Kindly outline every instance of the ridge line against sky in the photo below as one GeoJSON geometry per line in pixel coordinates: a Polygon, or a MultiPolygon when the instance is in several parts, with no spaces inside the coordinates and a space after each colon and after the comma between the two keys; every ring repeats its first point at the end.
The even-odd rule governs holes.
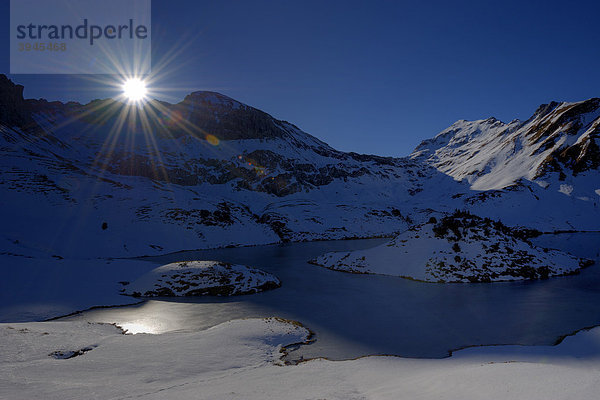
{"type": "MultiPolygon", "coordinates": [[[[516,119],[526,120],[540,104],[552,101],[580,101],[600,95],[600,81],[595,68],[600,58],[600,32],[595,27],[600,3],[593,1],[562,2],[554,1],[503,2],[443,1],[416,2],[317,1],[291,2],[269,1],[231,1],[153,0],[152,7],[153,67],[159,63],[162,55],[174,50],[178,55],[169,62],[156,85],[161,89],[158,99],[176,103],[195,90],[214,90],[289,122],[340,150],[391,156],[406,156],[424,139],[430,138],[460,119],[473,120],[494,117],[506,122],[516,119]]],[[[0,26],[1,46],[0,73],[6,73],[14,82],[25,86],[25,97],[86,103],[93,99],[115,96],[109,88],[82,76],[8,75],[9,0],[0,0],[0,9],[5,21],[0,26]]]]}

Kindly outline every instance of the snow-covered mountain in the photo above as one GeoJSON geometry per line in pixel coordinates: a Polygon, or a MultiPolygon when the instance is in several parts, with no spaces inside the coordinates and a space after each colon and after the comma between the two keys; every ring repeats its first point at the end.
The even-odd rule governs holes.
{"type": "Polygon", "coordinates": [[[273,243],[289,241],[398,235],[412,225],[425,222],[432,215],[444,215],[465,208],[478,215],[498,219],[510,226],[530,227],[546,231],[560,229],[600,229],[597,151],[597,101],[541,107],[530,121],[505,124],[491,120],[471,122],[460,121],[434,139],[421,144],[411,157],[395,158],[340,152],[291,124],[215,92],[193,92],[177,105],[154,100],[137,107],[114,100],[96,100],[86,105],[23,99],[23,88],[0,75],[0,217],[4,224],[0,236],[0,253],[40,257],[105,257],[134,256],[186,249],[273,243]]]}
{"type": "Polygon", "coordinates": [[[176,105],[151,100],[142,107],[132,106],[112,100],[97,100],[86,105],[23,99],[21,87],[0,76],[0,130],[1,216],[4,223],[1,248],[6,253],[43,255],[64,257],[141,255],[169,251],[233,245],[273,243],[280,241],[380,236],[402,231],[416,218],[422,203],[415,199],[431,196],[426,187],[456,188],[454,180],[432,168],[410,160],[340,152],[288,123],[222,95],[211,92],[194,92],[176,105]]]}
{"type": "Polygon", "coordinates": [[[600,99],[595,98],[575,103],[553,103],[541,105],[528,121],[515,120],[507,124],[493,118],[475,121],[459,121],[430,140],[423,141],[410,156],[415,160],[423,160],[458,180],[466,179],[475,190],[487,190],[502,189],[513,185],[522,179],[531,181],[543,188],[598,202],[600,194],[600,182],[598,175],[600,164],[600,99]]]}
{"type": "Polygon", "coordinates": [[[461,195],[467,208],[475,213],[499,219],[510,225],[530,226],[543,230],[600,230],[600,138],[600,99],[594,98],[576,103],[553,103],[541,105],[528,121],[515,120],[509,123],[504,123],[493,118],[475,121],[458,121],[432,139],[423,141],[409,157],[414,161],[418,161],[434,167],[459,181],[466,182],[478,193],[461,195]]]}

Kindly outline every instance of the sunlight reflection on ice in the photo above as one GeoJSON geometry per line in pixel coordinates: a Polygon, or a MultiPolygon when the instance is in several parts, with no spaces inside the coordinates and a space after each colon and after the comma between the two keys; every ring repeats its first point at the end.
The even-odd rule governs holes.
{"type": "Polygon", "coordinates": [[[121,327],[126,334],[137,334],[141,333],[150,334],[156,334],[160,333],[160,328],[157,326],[152,326],[149,321],[141,321],[137,320],[139,321],[135,321],[123,323],[119,323],[118,326],[121,327]]]}

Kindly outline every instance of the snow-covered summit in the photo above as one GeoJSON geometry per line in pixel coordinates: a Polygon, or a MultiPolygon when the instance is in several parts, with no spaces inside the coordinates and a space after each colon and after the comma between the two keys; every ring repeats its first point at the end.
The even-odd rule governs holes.
{"type": "Polygon", "coordinates": [[[220,106],[224,108],[238,109],[241,108],[250,108],[250,107],[232,98],[217,92],[211,91],[196,91],[191,93],[184,98],[184,102],[193,103],[209,104],[215,106],[220,106]]]}
{"type": "Polygon", "coordinates": [[[598,169],[600,165],[600,98],[571,103],[553,103],[541,105],[528,121],[513,121],[507,124],[493,118],[475,121],[458,121],[433,139],[422,142],[411,155],[412,159],[422,161],[459,180],[466,179],[474,190],[500,189],[513,185],[522,179],[534,181],[543,187],[552,186],[553,190],[584,197],[597,196],[592,182],[598,179],[598,169]]]}

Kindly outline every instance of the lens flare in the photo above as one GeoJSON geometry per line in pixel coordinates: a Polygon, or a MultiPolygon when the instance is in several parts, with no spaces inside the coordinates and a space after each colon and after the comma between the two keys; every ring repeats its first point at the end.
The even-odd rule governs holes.
{"type": "Polygon", "coordinates": [[[220,141],[216,136],[209,134],[205,137],[208,142],[209,143],[214,146],[218,146],[220,142],[220,141]]]}

